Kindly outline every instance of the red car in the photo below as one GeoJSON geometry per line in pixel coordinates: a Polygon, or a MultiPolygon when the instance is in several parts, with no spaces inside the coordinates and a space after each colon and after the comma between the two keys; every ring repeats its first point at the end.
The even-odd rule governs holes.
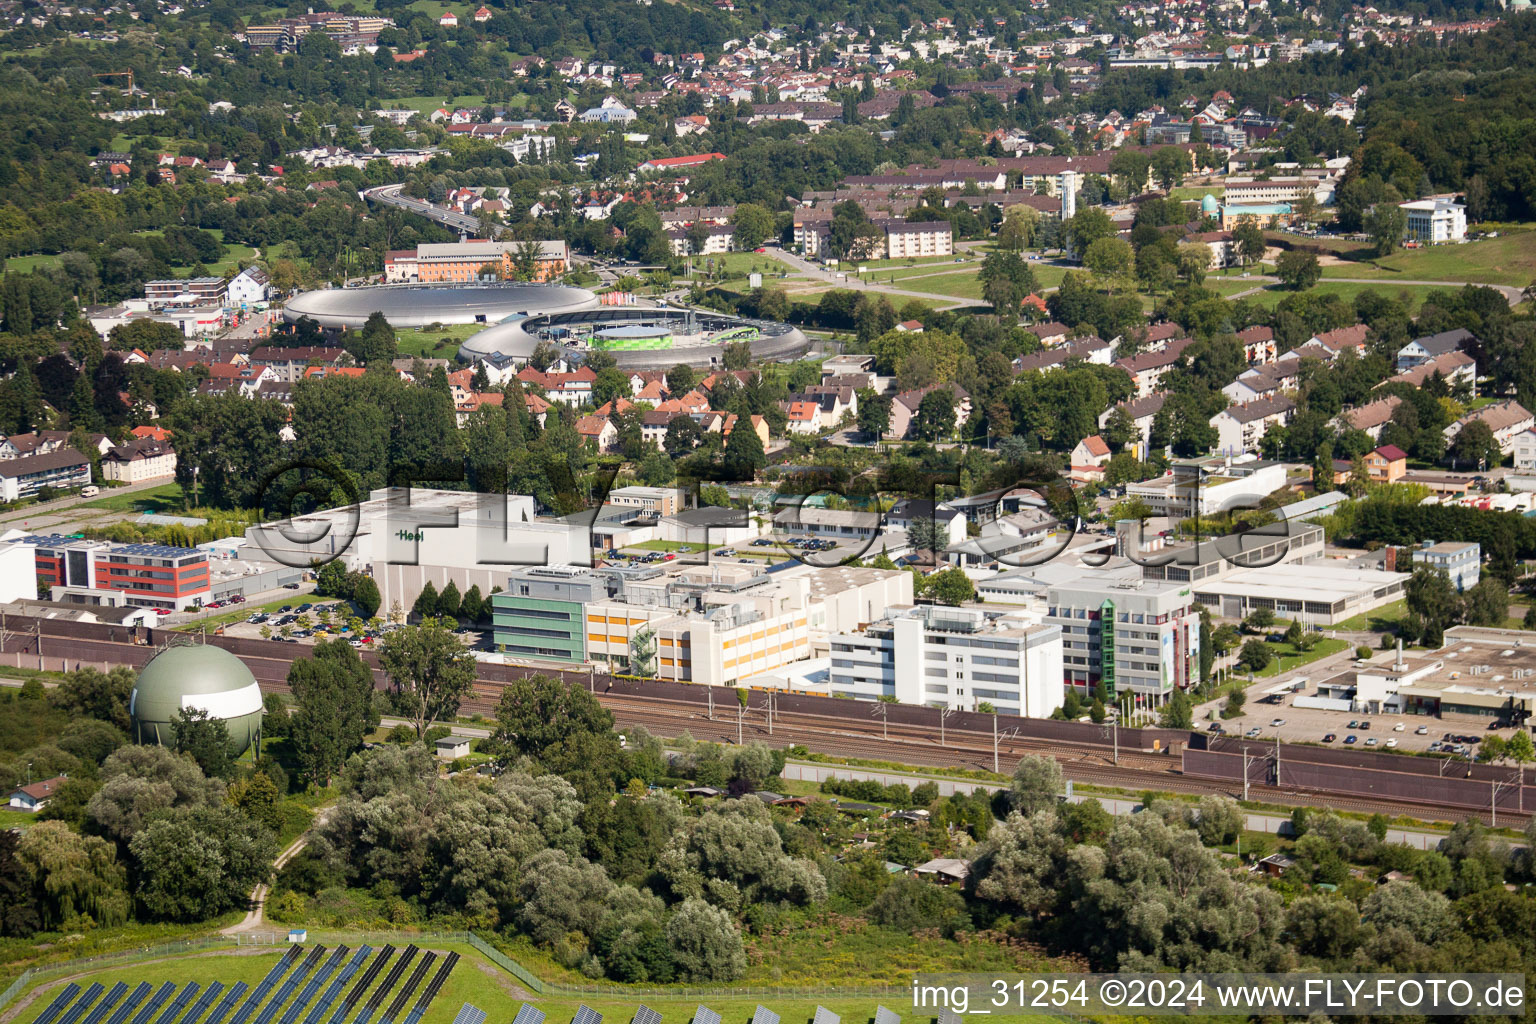
{"type": "Polygon", "coordinates": [[[166,609],[162,608],[155,608],[153,610],[155,614],[162,616],[166,616],[172,614],[171,610],[166,609]]]}

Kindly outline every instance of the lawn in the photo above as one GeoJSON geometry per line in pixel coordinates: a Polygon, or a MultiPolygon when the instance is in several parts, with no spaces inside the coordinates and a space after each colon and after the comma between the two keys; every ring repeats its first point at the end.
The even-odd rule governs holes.
{"type": "Polygon", "coordinates": [[[1405,598],[1370,611],[1354,616],[1337,624],[1334,628],[1343,631],[1358,631],[1369,630],[1379,632],[1385,632],[1394,629],[1407,614],[1405,598]]]}
{"type": "Polygon", "coordinates": [[[59,266],[61,262],[60,256],[51,254],[35,254],[25,256],[11,257],[5,261],[4,269],[11,272],[26,273],[41,269],[49,269],[59,266]]]}
{"type": "Polygon", "coordinates": [[[1457,245],[1442,245],[1413,250],[1403,250],[1375,261],[1349,262],[1323,267],[1323,278],[1343,278],[1421,280],[1509,285],[1522,288],[1536,280],[1536,230],[1518,230],[1493,239],[1484,239],[1457,245]]]}
{"type": "Polygon", "coordinates": [[[1310,651],[1302,652],[1288,643],[1267,643],[1275,657],[1267,668],[1254,674],[1258,677],[1276,676],[1347,649],[1352,645],[1346,640],[1334,638],[1323,638],[1310,651]]]}
{"type": "MultiPolygon", "coordinates": [[[[617,1024],[630,1020],[641,1002],[675,1024],[689,1020],[701,1003],[718,1012],[728,1024],[745,1024],[759,1004],[766,1004],[789,1024],[809,1021],[819,1004],[853,1024],[869,1021],[880,1003],[913,1021],[928,1021],[934,1011],[913,1014],[904,971],[928,969],[1014,971],[1015,965],[981,953],[1004,948],[990,943],[946,944],[961,953],[964,965],[930,961],[925,951],[931,944],[914,936],[890,957],[885,949],[849,951],[843,931],[813,934],[796,948],[788,939],[769,940],[749,954],[749,993],[717,995],[679,988],[675,994],[660,994],[656,988],[626,992],[623,987],[606,985],[589,995],[578,991],[532,995],[512,976],[492,964],[466,943],[428,938],[414,940],[424,950],[438,953],[457,952],[462,958],[422,1018],[420,1024],[448,1024],[466,1002],[489,1012],[491,1020],[505,1024],[525,1000],[544,1012],[553,1024],[569,1022],[583,1004],[617,1024]],[[831,973],[858,977],[858,988],[867,988],[876,976],[899,991],[858,996],[776,996],[760,992],[765,982],[752,975],[778,972],[781,954],[796,966],[804,957],[841,966],[831,973]],[[908,962],[907,947],[924,952],[917,963],[908,962]]],[[[109,986],[121,981],[129,985],[221,981],[227,987],[241,981],[253,988],[277,962],[285,947],[245,947],[165,957],[85,972],[89,980],[109,986]]],[[[35,1017],[62,985],[62,975],[43,980],[49,987],[33,999],[22,1017],[35,1017]]],[[[311,933],[311,938],[333,949],[342,941],[355,950],[362,943],[358,935],[311,933]]],[[[369,935],[366,942],[377,950],[386,938],[399,948],[412,940],[411,934],[369,935]]],[[[819,971],[807,980],[818,989],[825,974],[819,971]]]]}
{"type": "Polygon", "coordinates": [[[704,545],[655,540],[629,545],[624,551],[634,550],[685,553],[706,550],[704,545]]]}
{"type": "MultiPolygon", "coordinates": [[[[1351,302],[1362,293],[1374,291],[1384,293],[1392,298],[1405,301],[1411,314],[1428,298],[1431,292],[1438,290],[1442,286],[1428,285],[1398,285],[1386,280],[1378,284],[1325,281],[1313,288],[1311,292],[1326,295],[1336,295],[1351,302]]],[[[1246,298],[1267,307],[1273,307],[1293,292],[1279,284],[1250,281],[1241,283],[1254,287],[1262,287],[1261,291],[1246,298]]]]}
{"type": "Polygon", "coordinates": [[[158,514],[179,512],[184,508],[184,498],[181,486],[173,482],[148,489],[112,494],[86,503],[81,507],[114,511],[158,514]]]}
{"type": "Polygon", "coordinates": [[[0,830],[16,828],[23,829],[31,825],[36,819],[35,815],[30,812],[0,808],[0,830]]]}
{"type": "Polygon", "coordinates": [[[935,295],[943,295],[967,299],[980,300],[982,296],[982,286],[976,269],[968,271],[932,276],[906,282],[898,281],[896,286],[935,295]]]}
{"type": "Polygon", "coordinates": [[[489,328],[489,323],[443,325],[437,328],[401,329],[397,331],[399,355],[403,357],[443,358],[452,361],[456,356],[460,344],[473,335],[489,328]]]}

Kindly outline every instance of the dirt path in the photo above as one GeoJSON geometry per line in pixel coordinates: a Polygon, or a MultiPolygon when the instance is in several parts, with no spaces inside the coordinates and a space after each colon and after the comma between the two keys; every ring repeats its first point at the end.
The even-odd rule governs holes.
{"type": "MultiPolygon", "coordinates": [[[[221,934],[231,936],[256,929],[264,923],[265,904],[270,892],[270,884],[263,882],[254,888],[250,896],[250,909],[241,921],[221,930],[221,934]]],[[[306,847],[311,832],[326,820],[332,808],[328,806],[318,812],[308,828],[277,856],[273,864],[274,874],[306,847]]]]}

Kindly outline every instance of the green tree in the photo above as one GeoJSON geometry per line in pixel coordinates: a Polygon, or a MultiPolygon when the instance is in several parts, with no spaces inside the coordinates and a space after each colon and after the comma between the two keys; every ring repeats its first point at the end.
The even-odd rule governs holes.
{"type": "Polygon", "coordinates": [[[437,617],[445,619],[456,619],[460,616],[462,609],[462,598],[455,581],[450,580],[442,590],[439,595],[437,603],[437,617]]]}
{"type": "Polygon", "coordinates": [[[1267,644],[1256,638],[1251,638],[1243,644],[1238,657],[1238,663],[1244,668],[1252,672],[1259,672],[1266,668],[1273,659],[1272,651],[1267,644]]]}
{"type": "Polygon", "coordinates": [[[1115,287],[1128,278],[1133,264],[1134,254],[1129,243],[1116,237],[1106,237],[1095,240],[1082,255],[1084,265],[1093,273],[1094,277],[1103,283],[1107,291],[1113,293],[1115,287]]]}
{"type": "Polygon", "coordinates": [[[178,810],[153,820],[129,842],[137,868],[136,895],[147,916],[156,919],[188,922],[204,920],[245,904],[253,887],[268,877],[277,851],[273,834],[261,824],[251,820],[230,804],[178,810]]]}
{"type": "Polygon", "coordinates": [[[391,682],[395,710],[409,719],[419,740],[432,722],[456,717],[461,701],[473,690],[476,661],[454,635],[435,620],[430,619],[416,626],[408,626],[385,635],[379,662],[391,682]]]}
{"type": "Polygon", "coordinates": [[[361,748],[367,735],[378,726],[380,718],[373,706],[373,677],[370,669],[346,641],[339,639],[316,644],[311,656],[292,662],[287,677],[295,706],[289,721],[290,744],[304,773],[317,784],[326,787],[352,754],[361,748]]]}
{"type": "Polygon", "coordinates": [[[1455,465],[1484,469],[1497,467],[1502,461],[1503,455],[1502,450],[1492,430],[1486,422],[1480,419],[1474,419],[1461,428],[1457,433],[1451,445],[1451,455],[1455,465]]]}
{"type": "Polygon", "coordinates": [[[746,958],[740,933],[728,913],[697,898],[689,898],[682,902],[666,925],[666,939],[684,979],[691,981],[728,981],[739,977],[745,971],[746,958]]]}
{"type": "Polygon", "coordinates": [[[731,220],[734,240],[738,249],[750,251],[759,247],[774,234],[774,216],[768,209],[755,203],[738,203],[731,220]]]}
{"type": "Polygon", "coordinates": [[[1258,262],[1262,259],[1267,246],[1262,229],[1252,217],[1243,217],[1232,231],[1233,245],[1243,266],[1248,266],[1258,262]]]}
{"type": "Polygon", "coordinates": [[[365,366],[377,362],[387,362],[398,356],[398,345],[396,331],[389,323],[382,312],[373,312],[367,319],[362,329],[347,332],[344,338],[343,347],[357,363],[365,366]]]}
{"type": "Polygon", "coordinates": [[[365,576],[359,580],[351,598],[363,618],[373,618],[376,614],[381,602],[381,596],[376,583],[371,577],[365,576]]]}
{"type": "Polygon", "coordinates": [[[756,431],[751,429],[734,429],[727,440],[724,451],[722,466],[729,478],[736,480],[752,480],[766,464],[766,458],[761,439],[756,431]]]}
{"type": "Polygon", "coordinates": [[[944,440],[952,436],[956,428],[955,396],[952,390],[946,387],[937,387],[925,394],[921,400],[912,427],[914,437],[919,440],[934,441],[944,440]]]}
{"type": "Polygon", "coordinates": [[[1383,201],[1377,203],[1370,213],[1365,217],[1364,231],[1372,239],[1378,257],[1388,256],[1400,247],[1407,232],[1407,214],[1396,202],[1383,201]]]}
{"type": "Polygon", "coordinates": [[[882,437],[890,430],[891,400],[888,396],[875,394],[872,390],[864,389],[858,394],[859,401],[857,419],[858,428],[862,434],[877,439],[882,437]]]}
{"type": "Polygon", "coordinates": [[[234,760],[230,747],[228,728],[222,719],[211,717],[206,710],[194,707],[184,707],[176,713],[171,723],[174,746],[178,752],[190,755],[207,777],[229,778],[234,771],[234,760]]]}
{"type": "Polygon", "coordinates": [[[434,584],[429,579],[424,585],[412,607],[412,614],[419,619],[433,618],[437,615],[439,596],[434,584]]]}
{"type": "Polygon", "coordinates": [[[1187,694],[1182,690],[1176,690],[1164,705],[1160,715],[1159,725],[1164,728],[1175,729],[1190,729],[1193,725],[1193,705],[1187,694]]]}
{"type": "Polygon", "coordinates": [[[927,578],[924,592],[936,602],[945,605],[958,606],[975,599],[975,588],[969,577],[959,567],[952,567],[940,571],[927,578]]]}
{"type": "MultiPolygon", "coordinates": [[[[112,845],[94,836],[79,836],[61,821],[42,821],[24,829],[16,843],[14,855],[15,887],[28,895],[40,928],[63,931],[94,927],[116,927],[127,922],[130,908],[125,872],[112,845]]],[[[11,911],[7,906],[0,911],[8,917],[11,911]]]]}
{"type": "Polygon", "coordinates": [[[1291,250],[1282,253],[1277,260],[1276,273],[1283,283],[1295,291],[1305,291],[1315,286],[1321,277],[1321,269],[1316,255],[1311,253],[1291,250]]]}
{"type": "Polygon", "coordinates": [[[1023,757],[1016,767],[1008,793],[1009,805],[1020,814],[1027,816],[1055,808],[1064,786],[1062,770],[1056,760],[1048,756],[1031,754],[1023,757]]]}

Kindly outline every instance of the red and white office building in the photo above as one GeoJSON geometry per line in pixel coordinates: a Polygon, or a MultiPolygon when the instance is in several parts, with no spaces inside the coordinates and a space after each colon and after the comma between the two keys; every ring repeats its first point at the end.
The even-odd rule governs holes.
{"type": "Polygon", "coordinates": [[[177,611],[198,607],[211,599],[211,577],[208,553],[204,550],[157,544],[122,544],[54,535],[48,536],[26,535],[9,540],[7,547],[33,548],[39,598],[80,605],[151,607],[177,611]]]}

